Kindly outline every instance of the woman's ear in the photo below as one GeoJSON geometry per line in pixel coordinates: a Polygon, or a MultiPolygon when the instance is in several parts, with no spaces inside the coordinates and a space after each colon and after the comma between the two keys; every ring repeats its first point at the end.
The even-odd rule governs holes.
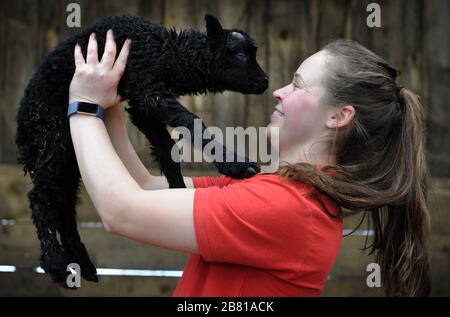
{"type": "Polygon", "coordinates": [[[346,105],[338,108],[338,111],[330,114],[326,124],[327,127],[332,129],[344,127],[349,125],[353,119],[355,115],[355,110],[353,106],[350,105],[346,105]]]}

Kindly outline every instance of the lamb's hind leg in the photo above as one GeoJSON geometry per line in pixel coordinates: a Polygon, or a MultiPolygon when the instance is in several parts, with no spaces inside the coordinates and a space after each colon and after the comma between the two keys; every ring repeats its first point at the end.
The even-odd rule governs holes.
{"type": "Polygon", "coordinates": [[[69,143],[61,137],[62,133],[57,131],[53,133],[54,139],[49,137],[42,148],[41,155],[37,160],[35,165],[30,169],[34,186],[29,195],[32,211],[32,217],[37,229],[42,251],[41,260],[41,266],[51,277],[63,287],[67,287],[66,280],[68,274],[67,267],[68,263],[78,263],[81,268],[81,275],[86,279],[93,281],[97,280],[95,267],[91,262],[84,246],[81,242],[77,229],[75,208],[80,176],[74,152],[69,150],[69,143]],[[56,230],[59,231],[62,247],[57,239],[56,230]]]}
{"type": "Polygon", "coordinates": [[[76,208],[79,189],[80,176],[77,164],[75,158],[72,160],[66,160],[67,165],[64,169],[64,178],[66,181],[62,185],[61,190],[64,195],[64,199],[62,201],[63,207],[63,213],[60,213],[60,217],[58,223],[58,230],[60,234],[60,239],[69,264],[70,263],[75,263],[79,265],[81,270],[81,276],[88,281],[98,282],[98,279],[96,269],[94,265],[91,261],[84,245],[81,241],[77,228],[76,217],[76,208]]]}
{"type": "Polygon", "coordinates": [[[51,163],[55,164],[55,153],[53,144],[61,144],[53,142],[52,136],[61,135],[56,131],[58,121],[52,117],[48,117],[42,116],[48,120],[44,121],[39,115],[38,117],[36,111],[28,110],[39,105],[24,98],[19,108],[17,116],[17,124],[16,143],[18,147],[18,162],[23,165],[25,173],[29,172],[32,182],[33,187],[27,194],[31,211],[31,216],[36,229],[41,248],[40,265],[44,270],[54,281],[64,286],[68,272],[66,271],[67,259],[63,249],[57,238],[57,225],[61,204],[58,198],[60,195],[58,187],[54,180],[53,168],[48,167],[51,163]]]}
{"type": "Polygon", "coordinates": [[[41,247],[41,251],[40,264],[44,271],[49,274],[54,281],[64,286],[67,278],[67,259],[63,250],[57,238],[57,232],[56,234],[58,214],[61,206],[54,199],[58,194],[50,184],[39,181],[39,174],[35,180],[33,188],[29,191],[28,196],[30,203],[30,207],[32,211],[32,219],[37,229],[37,234],[41,247]]]}

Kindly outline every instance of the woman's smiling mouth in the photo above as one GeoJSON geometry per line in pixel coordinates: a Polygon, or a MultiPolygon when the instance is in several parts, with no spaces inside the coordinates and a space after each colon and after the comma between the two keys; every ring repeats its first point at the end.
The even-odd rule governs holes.
{"type": "Polygon", "coordinates": [[[275,107],[275,111],[277,111],[280,115],[285,116],[285,113],[280,110],[276,108],[275,107]]]}
{"type": "Polygon", "coordinates": [[[276,110],[272,113],[271,117],[271,121],[273,121],[280,117],[285,117],[285,113],[280,110],[277,108],[274,109],[276,110]]]}

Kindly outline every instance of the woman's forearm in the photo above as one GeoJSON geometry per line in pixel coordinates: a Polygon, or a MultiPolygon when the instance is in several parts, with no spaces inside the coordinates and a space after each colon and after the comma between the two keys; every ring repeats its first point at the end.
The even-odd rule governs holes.
{"type": "Polygon", "coordinates": [[[95,207],[99,213],[105,226],[117,223],[118,215],[117,211],[122,211],[129,197],[142,189],[132,177],[127,170],[114,149],[102,120],[95,117],[79,114],[75,114],[70,117],[70,130],[77,160],[83,182],[95,207]]]}
{"type": "MultiPolygon", "coordinates": [[[[169,184],[164,176],[157,176],[151,175],[138,156],[129,138],[123,119],[120,106],[115,106],[106,110],[105,115],[105,125],[115,150],[131,175],[142,189],[149,190],[165,189],[169,188],[169,184]]],[[[187,188],[193,188],[194,186],[190,177],[183,177],[185,183],[187,188]]]]}
{"type": "Polygon", "coordinates": [[[105,125],[115,150],[126,167],[130,174],[141,187],[142,189],[148,183],[152,176],[138,156],[130,140],[123,120],[120,106],[119,105],[106,109],[105,120],[105,125]]]}

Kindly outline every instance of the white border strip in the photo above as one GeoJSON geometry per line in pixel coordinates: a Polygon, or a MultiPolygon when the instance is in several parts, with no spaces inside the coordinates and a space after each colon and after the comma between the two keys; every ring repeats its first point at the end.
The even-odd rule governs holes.
{"type": "MultiPolygon", "coordinates": [[[[362,230],[358,229],[349,236],[374,236],[374,230],[362,230]]],[[[343,232],[344,235],[346,235],[350,234],[353,230],[354,229],[344,229],[343,232]]]]}
{"type": "Polygon", "coordinates": [[[15,266],[5,265],[0,265],[0,272],[8,272],[13,273],[11,272],[16,272],[16,268],[15,266]]]}
{"type": "Polygon", "coordinates": [[[15,225],[15,220],[11,219],[0,219],[0,225],[5,226],[10,226],[15,225]]]}
{"type": "MultiPolygon", "coordinates": [[[[161,277],[181,277],[184,271],[172,270],[151,270],[129,269],[123,269],[101,268],[97,268],[97,274],[107,276],[128,276],[161,277]]],[[[42,274],[46,272],[40,267],[36,267],[33,271],[37,273],[42,274]]]]}
{"type": "MultiPolygon", "coordinates": [[[[80,222],[79,225],[82,228],[95,229],[99,229],[103,228],[103,223],[101,222],[80,222]]],[[[362,230],[358,229],[351,235],[354,236],[373,236],[374,234],[374,230],[362,230]]],[[[15,220],[11,219],[0,219],[0,225],[3,226],[12,226],[16,224],[15,220]]],[[[343,235],[348,235],[354,229],[344,229],[343,231],[343,235]]]]}

